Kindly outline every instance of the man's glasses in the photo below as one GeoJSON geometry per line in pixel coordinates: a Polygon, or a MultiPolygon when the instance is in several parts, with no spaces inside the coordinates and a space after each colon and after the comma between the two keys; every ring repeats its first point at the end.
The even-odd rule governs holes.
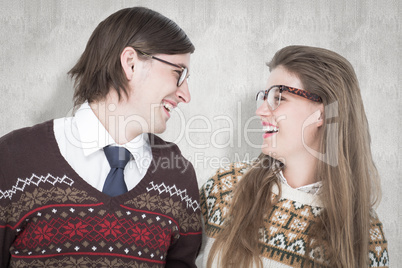
{"type": "Polygon", "coordinates": [[[305,98],[315,102],[322,102],[322,101],[321,97],[316,94],[300,89],[290,87],[282,85],[275,85],[264,91],[259,91],[256,96],[257,105],[257,109],[265,102],[263,101],[267,101],[269,107],[272,111],[276,109],[277,109],[280,104],[282,92],[285,91],[305,98]]]}
{"type": "Polygon", "coordinates": [[[187,77],[188,71],[187,67],[184,67],[167,61],[159,58],[155,56],[147,54],[141,51],[137,50],[138,51],[142,54],[146,56],[164,63],[178,68],[182,70],[180,71],[176,71],[180,74],[179,78],[177,82],[177,86],[180,87],[188,76],[187,77]]]}

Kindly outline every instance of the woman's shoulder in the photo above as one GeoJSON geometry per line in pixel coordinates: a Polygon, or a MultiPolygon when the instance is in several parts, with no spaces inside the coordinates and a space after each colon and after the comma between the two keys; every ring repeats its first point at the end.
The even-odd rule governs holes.
{"type": "Polygon", "coordinates": [[[370,218],[371,224],[369,234],[370,241],[369,242],[369,249],[370,267],[389,267],[389,262],[388,247],[383,228],[383,225],[379,218],[374,209],[371,209],[370,214],[371,220],[370,218]]]}
{"type": "Polygon", "coordinates": [[[246,162],[234,162],[226,166],[219,168],[212,177],[207,180],[201,188],[201,193],[203,193],[208,197],[212,195],[220,195],[225,193],[230,192],[234,189],[234,187],[241,178],[248,170],[251,166],[251,164],[246,162]]]}
{"type": "Polygon", "coordinates": [[[225,216],[229,209],[234,188],[239,180],[247,171],[251,165],[247,163],[235,162],[237,163],[232,163],[224,167],[219,168],[214,175],[205,182],[200,191],[200,205],[204,221],[208,228],[211,228],[216,231],[223,224],[225,216]]]}

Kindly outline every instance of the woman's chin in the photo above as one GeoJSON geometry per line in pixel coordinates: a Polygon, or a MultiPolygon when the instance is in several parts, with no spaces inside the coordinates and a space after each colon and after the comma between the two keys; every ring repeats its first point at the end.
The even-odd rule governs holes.
{"type": "Polygon", "coordinates": [[[271,157],[283,163],[285,163],[285,157],[282,155],[276,150],[273,150],[276,148],[266,147],[263,146],[262,149],[262,153],[271,157]]]}

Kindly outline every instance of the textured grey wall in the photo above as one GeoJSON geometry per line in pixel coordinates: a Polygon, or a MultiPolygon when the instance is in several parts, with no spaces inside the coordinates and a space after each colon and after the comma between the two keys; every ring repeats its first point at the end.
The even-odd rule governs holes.
{"type": "Polygon", "coordinates": [[[18,1],[0,0],[0,6],[0,94],[0,137],[14,129],[35,124],[48,119],[67,115],[72,107],[72,83],[65,74],[74,64],[82,52],[91,33],[99,22],[115,11],[124,7],[140,5],[154,9],[174,20],[188,33],[197,48],[192,58],[190,88],[193,98],[189,105],[181,107],[168,123],[168,131],[163,137],[179,144],[183,152],[194,164],[201,184],[222,164],[228,161],[250,159],[258,155],[260,134],[244,133],[243,129],[257,127],[256,122],[251,120],[255,109],[254,98],[256,91],[264,87],[268,76],[268,70],[265,64],[279,48],[292,44],[303,44],[323,47],[334,50],[349,59],[354,66],[360,81],[363,97],[372,135],[372,149],[377,166],[382,177],[383,197],[378,213],[383,221],[389,244],[391,267],[397,267],[402,261],[402,244],[401,154],[401,92],[400,88],[401,48],[401,1],[352,0],[344,1],[269,1],[265,0],[247,1],[226,0],[222,1],[115,1],[18,1]]]}

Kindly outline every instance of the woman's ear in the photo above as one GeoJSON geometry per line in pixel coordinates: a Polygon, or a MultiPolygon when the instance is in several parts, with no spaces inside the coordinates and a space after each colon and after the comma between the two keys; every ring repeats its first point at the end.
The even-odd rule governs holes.
{"type": "Polygon", "coordinates": [[[135,65],[137,61],[137,52],[131,47],[126,47],[121,54],[120,57],[121,64],[126,77],[128,81],[132,80],[134,72],[135,65]]]}
{"type": "Polygon", "coordinates": [[[317,110],[317,114],[319,113],[317,120],[317,127],[321,127],[324,123],[325,119],[324,106],[322,103],[318,106],[320,107],[318,111],[317,110]]]}

